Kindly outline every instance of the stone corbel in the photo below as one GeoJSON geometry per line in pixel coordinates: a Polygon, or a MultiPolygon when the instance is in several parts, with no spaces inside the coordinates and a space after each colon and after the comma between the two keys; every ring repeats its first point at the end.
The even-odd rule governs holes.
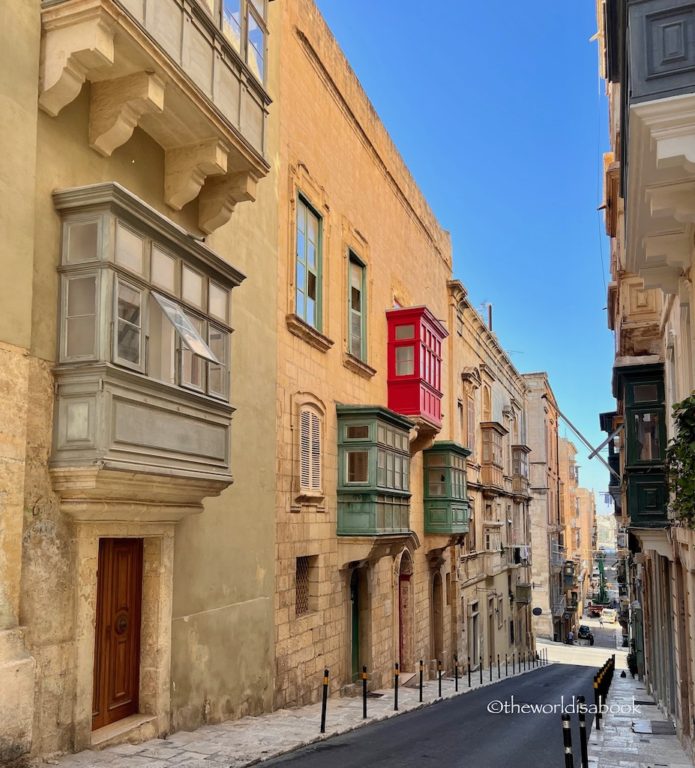
{"type": "Polygon", "coordinates": [[[679,268],[662,263],[657,265],[644,267],[640,269],[640,274],[643,279],[645,289],[655,288],[659,288],[666,294],[677,294],[679,290],[679,285],[682,272],[679,268]]]}
{"type": "Polygon", "coordinates": [[[128,141],[143,114],[163,111],[165,84],[155,73],[139,72],[131,75],[113,80],[92,83],[89,128],[89,143],[94,150],[106,157],[110,156],[114,150],[128,141]]]}
{"type": "Polygon", "coordinates": [[[199,226],[202,231],[210,233],[226,223],[230,218],[237,203],[255,200],[258,180],[253,174],[246,172],[240,172],[207,181],[200,194],[199,205],[199,226]]]}
{"type": "MultiPolygon", "coordinates": [[[[649,236],[645,240],[645,261],[647,267],[666,265],[681,270],[689,268],[692,252],[692,238],[685,232],[680,232],[649,236]]],[[[639,275],[642,276],[642,268],[639,275]]]]}
{"type": "Polygon", "coordinates": [[[646,189],[647,201],[649,202],[652,216],[660,218],[672,218],[681,223],[695,223],[695,180],[693,181],[646,189]]]}
{"type": "Polygon", "coordinates": [[[114,28],[98,6],[84,13],[84,17],[78,21],[62,18],[53,21],[45,20],[42,41],[41,74],[39,105],[45,112],[54,117],[68,104],[77,97],[89,72],[96,69],[112,66],[114,62],[114,28]]]}
{"type": "Polygon", "coordinates": [[[657,168],[682,167],[690,173],[695,173],[695,123],[659,130],[654,132],[653,137],[656,144],[656,158],[657,168]]]}
{"type": "Polygon", "coordinates": [[[225,144],[218,138],[194,144],[167,150],[165,156],[165,202],[176,211],[198,196],[208,176],[225,174],[227,170],[228,150],[225,144]]]}

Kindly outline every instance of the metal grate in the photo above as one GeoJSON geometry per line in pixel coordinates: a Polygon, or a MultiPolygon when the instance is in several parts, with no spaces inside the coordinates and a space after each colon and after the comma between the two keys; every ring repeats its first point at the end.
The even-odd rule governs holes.
{"type": "Polygon", "coordinates": [[[296,614],[299,615],[309,612],[309,599],[310,595],[309,588],[309,557],[305,556],[296,558],[296,614]]]}

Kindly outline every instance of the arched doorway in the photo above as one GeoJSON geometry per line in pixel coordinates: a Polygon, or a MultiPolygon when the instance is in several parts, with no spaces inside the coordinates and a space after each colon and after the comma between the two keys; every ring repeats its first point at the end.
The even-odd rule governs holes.
{"type": "Polygon", "coordinates": [[[412,593],[413,587],[412,583],[413,569],[412,561],[409,551],[405,550],[401,557],[399,568],[398,586],[399,624],[399,663],[401,671],[413,669],[413,604],[412,593]]]}
{"type": "Polygon", "coordinates": [[[443,660],[444,643],[443,642],[443,594],[441,573],[437,572],[433,575],[432,590],[432,600],[431,611],[432,631],[434,658],[438,660],[443,660]]]}
{"type": "Polygon", "coordinates": [[[370,634],[370,612],[369,605],[368,572],[366,567],[352,569],[350,584],[351,660],[351,682],[357,682],[362,671],[362,666],[370,667],[370,644],[369,640],[370,634]]]}

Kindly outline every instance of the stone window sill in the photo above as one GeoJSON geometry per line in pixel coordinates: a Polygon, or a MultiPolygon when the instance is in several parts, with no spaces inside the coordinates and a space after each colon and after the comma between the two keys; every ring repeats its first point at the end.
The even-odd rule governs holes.
{"type": "Polygon", "coordinates": [[[343,356],[343,365],[350,370],[360,376],[366,379],[371,379],[377,372],[376,370],[363,361],[349,353],[345,352],[343,356]]]}
{"type": "Polygon", "coordinates": [[[303,491],[294,497],[294,501],[289,510],[294,513],[298,513],[304,510],[306,511],[325,512],[325,494],[322,492],[303,491]]]}
{"type": "Polygon", "coordinates": [[[327,352],[334,344],[332,340],[314,328],[309,325],[296,314],[288,314],[286,317],[286,324],[289,331],[323,353],[327,352]]]}

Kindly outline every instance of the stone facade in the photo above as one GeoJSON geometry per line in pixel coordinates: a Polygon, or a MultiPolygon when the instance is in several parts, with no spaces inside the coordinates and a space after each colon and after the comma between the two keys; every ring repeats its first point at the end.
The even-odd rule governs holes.
{"type": "MultiPolygon", "coordinates": [[[[274,157],[277,145],[276,123],[259,101],[260,122],[236,128],[219,116],[211,97],[201,96],[161,45],[161,28],[143,35],[134,3],[124,12],[110,2],[33,4],[12,0],[3,7],[2,50],[6,71],[17,71],[4,81],[0,94],[6,116],[0,172],[4,236],[2,296],[0,324],[0,686],[6,694],[0,704],[0,763],[82,749],[120,739],[137,740],[271,708],[273,688],[275,330],[276,178],[265,157],[274,157]],[[231,361],[231,399],[236,411],[227,453],[234,476],[221,481],[182,469],[178,461],[151,466],[144,460],[135,472],[105,467],[109,460],[56,465],[56,439],[64,417],[54,409],[64,331],[61,323],[62,215],[54,205],[53,192],[71,188],[86,196],[101,183],[112,183],[169,238],[181,238],[182,251],[196,252],[221,274],[236,270],[248,279],[235,293],[229,322],[236,330],[226,359],[231,361]],[[103,539],[140,539],[143,551],[136,713],[101,732],[92,729],[98,545],[103,539]],[[225,139],[220,147],[194,145],[199,130],[225,139]],[[162,135],[159,113],[169,128],[162,135]]],[[[256,100],[265,92],[200,11],[193,12],[194,23],[209,31],[249,80],[245,90],[256,100]]],[[[277,56],[268,52],[266,88],[276,90],[277,56]]],[[[164,385],[157,397],[182,397],[164,385]]],[[[133,375],[144,387],[154,387],[141,372],[133,375]]],[[[86,371],[90,364],[78,363],[68,375],[86,371]]],[[[267,24],[272,27],[275,9],[269,5],[267,24]]]]}

